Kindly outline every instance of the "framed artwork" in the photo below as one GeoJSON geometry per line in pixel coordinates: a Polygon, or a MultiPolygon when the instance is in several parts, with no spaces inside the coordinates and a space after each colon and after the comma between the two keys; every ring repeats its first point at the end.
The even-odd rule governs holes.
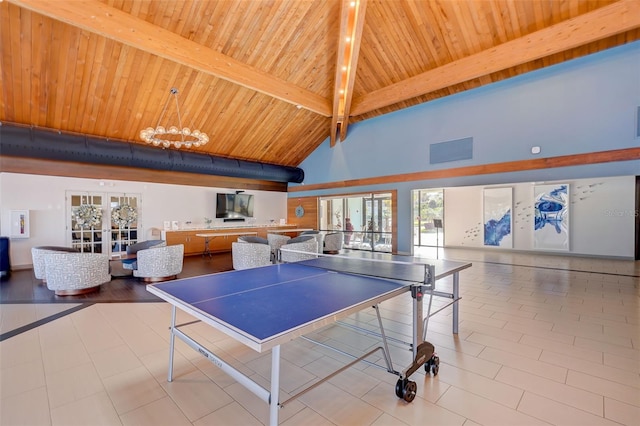
{"type": "Polygon", "coordinates": [[[569,184],[563,183],[562,184],[538,185],[534,186],[534,236],[533,240],[534,248],[538,249],[557,250],[569,250],[569,184]]]}
{"type": "Polygon", "coordinates": [[[491,246],[511,248],[513,244],[512,231],[512,188],[492,188],[484,189],[483,194],[483,205],[484,213],[483,217],[484,227],[484,246],[491,246]]]}
{"type": "Polygon", "coordinates": [[[29,210],[11,210],[11,238],[29,238],[30,236],[29,214],[29,210]]]}

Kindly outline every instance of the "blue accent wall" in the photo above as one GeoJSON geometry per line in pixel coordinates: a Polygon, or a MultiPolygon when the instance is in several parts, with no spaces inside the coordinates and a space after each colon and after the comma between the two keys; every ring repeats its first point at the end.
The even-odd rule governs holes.
{"type": "MultiPolygon", "coordinates": [[[[640,105],[640,42],[635,42],[506,80],[350,125],[347,139],[331,149],[328,138],[299,166],[305,171],[305,184],[336,182],[364,178],[575,154],[636,147],[640,146],[640,139],[637,135],[637,112],[640,105]],[[429,150],[430,144],[473,137],[473,158],[430,165],[429,150]],[[533,146],[541,146],[541,154],[530,153],[533,146]]],[[[579,178],[633,175],[640,174],[640,161],[621,162],[491,175],[486,175],[316,191],[299,192],[289,195],[294,197],[398,189],[398,250],[410,252],[411,236],[410,221],[411,189],[433,188],[579,178]]]]}

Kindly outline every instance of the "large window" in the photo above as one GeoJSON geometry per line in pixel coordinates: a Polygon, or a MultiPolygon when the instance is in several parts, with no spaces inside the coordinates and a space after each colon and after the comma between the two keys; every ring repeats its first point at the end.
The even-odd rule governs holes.
{"type": "Polygon", "coordinates": [[[393,222],[392,195],[388,193],[371,193],[365,194],[352,195],[345,197],[329,197],[320,199],[320,231],[343,231],[344,237],[344,247],[352,249],[391,252],[393,243],[393,222]]]}

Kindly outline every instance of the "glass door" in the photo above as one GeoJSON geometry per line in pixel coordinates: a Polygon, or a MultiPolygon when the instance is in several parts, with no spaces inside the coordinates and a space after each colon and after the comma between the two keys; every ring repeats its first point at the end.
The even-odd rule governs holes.
{"type": "Polygon", "coordinates": [[[367,223],[364,229],[363,242],[363,248],[375,251],[391,252],[391,246],[392,229],[391,198],[390,194],[373,194],[368,198],[363,198],[363,223],[367,223]]]}
{"type": "Polygon", "coordinates": [[[112,254],[125,253],[128,246],[137,243],[141,234],[139,227],[139,207],[140,203],[139,196],[128,194],[109,194],[109,206],[110,230],[109,234],[110,240],[110,250],[112,254]]]}
{"type": "Polygon", "coordinates": [[[105,198],[103,194],[91,194],[67,193],[67,203],[70,221],[67,228],[68,234],[72,247],[78,249],[82,252],[101,253],[106,253],[108,246],[105,242],[104,233],[103,231],[105,218],[103,214],[105,208],[104,204],[105,198]]]}
{"type": "Polygon", "coordinates": [[[444,246],[443,212],[444,206],[443,202],[444,192],[442,189],[430,189],[426,190],[417,190],[413,191],[413,209],[414,215],[413,228],[414,254],[420,254],[437,258],[439,249],[444,246]]]}
{"type": "Polygon", "coordinates": [[[369,193],[342,197],[320,198],[320,230],[325,231],[343,230],[344,234],[344,247],[352,249],[391,252],[392,248],[393,222],[392,197],[390,193],[379,193],[373,194],[369,193]]]}
{"type": "Polygon", "coordinates": [[[70,220],[67,230],[71,246],[83,252],[115,254],[125,252],[128,246],[138,241],[138,236],[141,235],[139,214],[140,198],[138,194],[121,194],[87,193],[67,192],[67,209],[70,220]]]}

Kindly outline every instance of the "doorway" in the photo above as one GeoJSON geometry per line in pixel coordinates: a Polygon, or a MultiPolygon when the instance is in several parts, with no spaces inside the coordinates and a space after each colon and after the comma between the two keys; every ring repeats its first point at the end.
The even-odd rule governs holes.
{"type": "Polygon", "coordinates": [[[413,223],[413,250],[415,255],[420,255],[439,259],[441,250],[444,246],[444,189],[421,189],[412,191],[413,223]]]}
{"type": "Polygon", "coordinates": [[[393,252],[393,197],[391,193],[369,193],[337,197],[320,198],[320,231],[333,231],[340,230],[344,231],[344,248],[359,250],[393,252]]]}
{"type": "Polygon", "coordinates": [[[66,198],[69,221],[67,227],[67,244],[83,252],[111,254],[125,252],[128,246],[138,241],[138,235],[142,235],[140,231],[140,220],[139,215],[140,197],[136,194],[83,193],[72,191],[67,191],[66,198]]]}

